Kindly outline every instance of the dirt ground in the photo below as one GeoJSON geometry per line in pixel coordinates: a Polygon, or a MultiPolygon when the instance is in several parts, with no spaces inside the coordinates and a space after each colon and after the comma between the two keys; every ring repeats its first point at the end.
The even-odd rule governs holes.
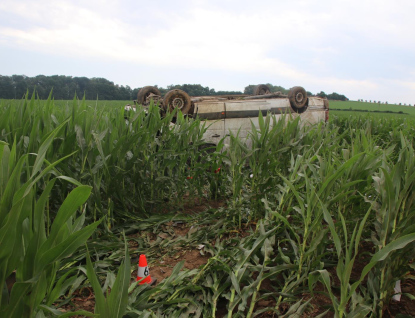
{"type": "MultiPolygon", "coordinates": [[[[165,278],[169,277],[173,269],[180,261],[184,261],[184,268],[191,270],[191,269],[195,269],[208,262],[209,256],[205,255],[201,255],[200,250],[196,248],[197,249],[185,249],[181,250],[172,256],[166,256],[154,262],[149,266],[150,274],[153,279],[157,279],[155,286],[159,283],[165,278]]],[[[175,229],[176,235],[185,236],[189,230],[189,228],[180,226],[175,229]]],[[[137,270],[133,272],[134,277],[136,277],[137,270]]]]}

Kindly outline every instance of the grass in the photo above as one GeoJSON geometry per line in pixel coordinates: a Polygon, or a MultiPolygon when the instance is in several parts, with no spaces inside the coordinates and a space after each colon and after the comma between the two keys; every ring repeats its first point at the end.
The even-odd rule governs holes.
{"type": "Polygon", "coordinates": [[[401,118],[408,118],[412,116],[406,113],[390,113],[370,112],[350,111],[330,110],[330,116],[334,116],[342,118],[351,118],[360,117],[369,120],[377,118],[380,119],[389,119],[393,117],[398,119],[401,118]]]}
{"type": "Polygon", "coordinates": [[[392,298],[394,282],[408,279],[414,257],[415,224],[414,201],[415,173],[413,169],[415,122],[412,116],[353,116],[338,116],[331,111],[330,123],[303,127],[298,119],[278,122],[271,115],[259,117],[259,126],[250,133],[251,148],[234,135],[227,150],[220,144],[206,152],[203,136],[206,126],[201,122],[177,114],[176,125],[170,125],[174,114],[161,118],[158,107],[152,105],[148,112],[124,113],[124,102],[54,101],[51,97],[43,102],[33,96],[20,101],[0,101],[0,188],[1,198],[0,223],[2,244],[0,282],[3,286],[14,275],[17,282],[0,298],[0,313],[18,317],[24,309],[26,316],[65,315],[61,310],[71,304],[73,295],[92,285],[95,292],[95,312],[116,317],[182,317],[253,317],[266,312],[285,317],[309,313],[312,302],[303,300],[301,295],[323,286],[331,302],[331,310],[336,317],[355,316],[382,317],[392,298]],[[207,263],[191,270],[183,270],[184,262],[177,263],[171,275],[154,287],[128,282],[132,271],[129,260],[144,252],[150,261],[185,249],[198,250],[202,244],[201,252],[209,256],[207,263]],[[175,221],[183,223],[190,229],[186,236],[166,237],[175,221]],[[190,213],[197,202],[221,201],[223,207],[190,213]],[[360,259],[363,244],[370,246],[362,271],[357,278],[351,274],[360,259]]]}
{"type": "MultiPolygon", "coordinates": [[[[392,104],[378,104],[365,102],[349,101],[330,101],[330,108],[338,110],[347,110],[356,111],[360,110],[372,112],[391,112],[398,113],[400,112],[411,115],[415,115],[415,107],[411,106],[404,106],[392,104]]],[[[333,112],[338,115],[339,111],[334,111],[333,112]]]]}

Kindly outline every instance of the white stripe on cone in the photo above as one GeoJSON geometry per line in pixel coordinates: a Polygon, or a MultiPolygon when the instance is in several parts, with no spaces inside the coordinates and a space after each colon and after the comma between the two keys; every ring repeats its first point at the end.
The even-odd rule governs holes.
{"type": "Polygon", "coordinates": [[[149,274],[148,266],[146,267],[139,267],[138,270],[138,275],[136,276],[143,278],[148,276],[149,274]]]}

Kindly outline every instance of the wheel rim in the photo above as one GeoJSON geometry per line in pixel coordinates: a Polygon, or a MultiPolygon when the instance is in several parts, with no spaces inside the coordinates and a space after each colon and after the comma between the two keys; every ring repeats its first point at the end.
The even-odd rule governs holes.
{"type": "Polygon", "coordinates": [[[173,99],[170,105],[171,105],[173,109],[175,108],[182,109],[185,103],[185,101],[181,98],[179,97],[177,97],[173,99]]]}
{"type": "Polygon", "coordinates": [[[295,99],[297,103],[302,103],[304,101],[304,97],[303,93],[299,92],[295,95],[295,99]]]}

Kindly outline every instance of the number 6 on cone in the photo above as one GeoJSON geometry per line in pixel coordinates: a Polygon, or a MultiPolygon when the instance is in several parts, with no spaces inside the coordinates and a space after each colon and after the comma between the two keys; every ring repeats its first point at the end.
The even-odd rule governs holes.
{"type": "Polygon", "coordinates": [[[135,280],[139,281],[139,284],[149,284],[151,285],[155,283],[156,281],[156,279],[152,279],[149,273],[146,257],[144,254],[141,254],[139,258],[138,268],[137,279],[135,280]]]}

